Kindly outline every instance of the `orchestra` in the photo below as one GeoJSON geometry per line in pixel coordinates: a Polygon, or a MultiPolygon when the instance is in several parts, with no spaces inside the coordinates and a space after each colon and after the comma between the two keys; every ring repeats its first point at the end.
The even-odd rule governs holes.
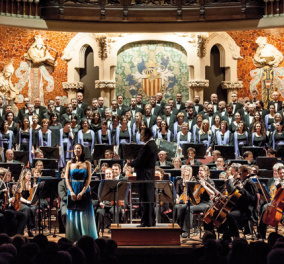
{"type": "MultiPolygon", "coordinates": [[[[78,143],[83,146],[85,157],[92,165],[92,181],[111,180],[133,181],[137,172],[132,164],[135,157],[128,161],[122,155],[121,145],[133,144],[143,148],[147,142],[142,142],[141,135],[146,128],[151,130],[159,151],[152,163],[163,169],[160,180],[172,182],[173,201],[166,204],[166,213],[173,212],[166,217],[180,226],[182,238],[189,238],[194,226],[194,215],[199,214],[203,217],[204,230],[217,231],[225,237],[239,237],[239,229],[251,234],[252,227],[256,224],[258,238],[266,239],[267,226],[275,226],[282,221],[282,201],[284,185],[284,168],[281,151],[277,154],[284,142],[282,138],[284,133],[282,117],[277,113],[283,109],[281,104],[276,110],[274,104],[270,104],[267,110],[263,108],[263,102],[259,100],[254,104],[249,101],[238,103],[236,94],[232,93],[232,103],[218,102],[217,94],[212,94],[210,102],[206,101],[201,105],[198,97],[193,101],[182,102],[182,95],[178,92],[175,98],[170,98],[166,104],[161,93],[150,97],[150,103],[143,100],[140,94],[132,98],[128,107],[122,95],[118,95],[116,100],[112,100],[110,109],[104,106],[104,98],[93,98],[91,106],[84,102],[82,93],[78,93],[78,97],[71,100],[72,104],[66,107],[51,99],[48,109],[42,107],[40,116],[35,110],[33,104],[29,103],[20,111],[21,115],[16,117],[13,112],[4,113],[7,119],[3,122],[0,132],[0,147],[3,163],[21,163],[14,156],[14,151],[28,151],[28,161],[19,175],[12,175],[9,170],[0,167],[0,195],[1,207],[0,214],[1,230],[9,234],[23,234],[26,227],[29,236],[33,236],[33,231],[36,227],[37,204],[39,200],[41,213],[48,208],[48,202],[36,195],[39,179],[45,180],[43,162],[39,160],[33,164],[33,158],[44,159],[41,147],[59,148],[58,177],[69,160],[73,158],[73,148],[78,143]],[[268,157],[275,157],[279,160],[273,167],[273,175],[259,176],[260,171],[256,163],[253,147],[257,149],[261,148],[268,157]],[[215,146],[230,146],[234,157],[232,164],[221,150],[216,150],[215,146]],[[103,150],[102,161],[94,158],[96,146],[107,145],[111,148],[103,150]],[[175,156],[171,156],[170,151],[162,147],[158,142],[167,142],[176,148],[175,156]],[[197,157],[200,153],[194,146],[204,144],[203,158],[197,157]],[[189,148],[183,149],[185,144],[192,144],[189,148]],[[244,147],[250,147],[253,149],[246,152],[244,147]],[[262,177],[267,179],[263,185],[262,177]]],[[[100,199],[101,188],[99,183],[96,190],[91,186],[90,190],[95,212],[97,231],[104,230],[114,221],[114,203],[100,199]]],[[[67,201],[67,188],[63,178],[57,189],[63,227],[66,227],[67,201]]],[[[120,204],[118,221],[130,222],[128,211],[132,193],[131,186],[126,194],[125,203],[120,204]]],[[[152,220],[140,226],[155,226],[156,222],[149,216],[152,220]]],[[[8,104],[5,109],[10,109],[8,104]]]]}

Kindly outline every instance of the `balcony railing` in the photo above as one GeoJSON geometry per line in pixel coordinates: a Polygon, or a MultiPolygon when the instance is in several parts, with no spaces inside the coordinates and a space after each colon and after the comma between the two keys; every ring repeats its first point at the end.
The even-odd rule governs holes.
{"type": "Polygon", "coordinates": [[[272,17],[283,16],[284,14],[284,0],[264,0],[265,6],[265,12],[264,17],[272,17]]]}
{"type": "Polygon", "coordinates": [[[3,16],[7,16],[23,18],[29,18],[33,19],[37,18],[38,19],[40,18],[39,1],[40,0],[0,0],[0,14],[3,16]]]}

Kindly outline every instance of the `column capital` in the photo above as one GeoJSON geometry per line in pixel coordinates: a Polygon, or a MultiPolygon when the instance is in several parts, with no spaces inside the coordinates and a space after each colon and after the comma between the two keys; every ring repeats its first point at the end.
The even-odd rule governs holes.
{"type": "Polygon", "coordinates": [[[208,88],[209,86],[209,80],[190,80],[189,82],[188,80],[188,85],[189,87],[194,89],[199,88],[208,88]]]}
{"type": "Polygon", "coordinates": [[[112,80],[96,80],[95,83],[95,88],[98,89],[115,89],[116,87],[116,82],[112,80]]]}
{"type": "Polygon", "coordinates": [[[233,81],[235,82],[229,81],[222,81],[221,83],[222,89],[242,89],[243,87],[243,81],[233,81]]]}
{"type": "Polygon", "coordinates": [[[62,88],[67,91],[70,90],[82,90],[84,85],[83,86],[83,82],[63,82],[62,84],[62,88]]]}

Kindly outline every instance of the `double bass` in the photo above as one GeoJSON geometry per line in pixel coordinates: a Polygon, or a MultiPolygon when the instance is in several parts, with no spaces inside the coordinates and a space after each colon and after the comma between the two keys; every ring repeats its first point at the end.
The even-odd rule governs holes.
{"type": "Polygon", "coordinates": [[[281,220],[283,212],[284,204],[284,188],[281,187],[276,193],[275,196],[270,205],[268,205],[266,210],[263,215],[262,219],[263,223],[264,223],[273,227],[276,227],[281,220]]]}

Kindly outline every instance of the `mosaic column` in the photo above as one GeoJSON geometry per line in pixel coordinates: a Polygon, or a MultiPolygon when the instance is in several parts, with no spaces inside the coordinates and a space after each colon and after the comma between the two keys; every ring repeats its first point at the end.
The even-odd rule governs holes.
{"type": "Polygon", "coordinates": [[[67,92],[68,96],[68,102],[72,102],[71,101],[72,98],[76,98],[76,93],[81,90],[83,90],[83,82],[63,82],[62,85],[63,90],[65,90],[67,92]]]}
{"type": "Polygon", "coordinates": [[[222,84],[221,85],[222,89],[227,89],[227,103],[231,103],[231,97],[232,93],[238,93],[238,90],[243,88],[243,82],[241,81],[237,81],[233,82],[229,81],[224,81],[220,83],[222,84]]]}
{"type": "Polygon", "coordinates": [[[111,100],[116,98],[115,95],[115,81],[111,80],[96,80],[95,83],[95,87],[96,89],[100,89],[100,96],[104,98],[105,106],[110,106],[111,100]]]}
{"type": "Polygon", "coordinates": [[[208,88],[209,86],[209,80],[190,80],[192,81],[188,81],[189,93],[189,100],[192,100],[192,102],[194,98],[197,94],[200,98],[200,104],[203,104],[204,88],[208,88]]]}

